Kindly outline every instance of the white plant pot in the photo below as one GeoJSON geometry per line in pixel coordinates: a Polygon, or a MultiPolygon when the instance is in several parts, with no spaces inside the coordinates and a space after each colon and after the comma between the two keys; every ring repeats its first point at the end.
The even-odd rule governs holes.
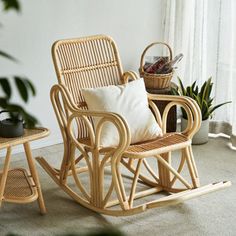
{"type": "MultiPolygon", "coordinates": [[[[203,144],[208,142],[209,125],[209,119],[205,120],[203,120],[201,124],[201,126],[198,132],[194,135],[192,140],[192,144],[203,144]]],[[[183,118],[181,118],[181,129],[182,131],[186,129],[188,120],[187,120],[183,118]]]]}

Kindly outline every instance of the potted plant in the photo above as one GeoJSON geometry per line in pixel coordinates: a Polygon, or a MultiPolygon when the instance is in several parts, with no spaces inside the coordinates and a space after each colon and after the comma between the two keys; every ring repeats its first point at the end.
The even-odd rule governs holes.
{"type": "MultiPolygon", "coordinates": [[[[29,102],[30,95],[34,96],[36,95],[36,91],[34,86],[30,80],[24,76],[13,75],[11,76],[0,76],[0,110],[5,110],[9,111],[10,116],[13,121],[20,117],[23,118],[26,127],[30,128],[35,126],[38,122],[36,118],[25,109],[21,104],[13,102],[11,98],[12,98],[13,91],[18,91],[21,99],[25,103],[29,102]],[[13,88],[13,82],[15,86],[13,88]]],[[[18,0],[0,0],[0,8],[3,7],[1,11],[5,11],[14,10],[18,12],[20,11],[20,4],[18,0]]],[[[14,62],[18,62],[18,60],[4,51],[0,50],[0,59],[4,58],[5,59],[10,60],[14,62]]]]}
{"type": "MultiPolygon", "coordinates": [[[[210,78],[206,81],[204,83],[200,88],[196,85],[196,81],[191,84],[193,85],[188,86],[185,88],[180,78],[178,76],[179,85],[176,90],[176,88],[172,88],[172,94],[177,95],[187,96],[195,100],[199,106],[201,111],[202,117],[202,122],[201,126],[199,130],[194,136],[192,142],[194,144],[203,144],[207,142],[208,141],[209,123],[209,119],[213,117],[212,116],[213,112],[218,108],[226,104],[232,102],[230,101],[226,102],[213,106],[213,102],[214,98],[211,97],[211,94],[213,85],[212,78],[210,78]]],[[[187,115],[183,108],[181,108],[182,113],[181,124],[181,130],[184,130],[187,126],[187,115]]]]}

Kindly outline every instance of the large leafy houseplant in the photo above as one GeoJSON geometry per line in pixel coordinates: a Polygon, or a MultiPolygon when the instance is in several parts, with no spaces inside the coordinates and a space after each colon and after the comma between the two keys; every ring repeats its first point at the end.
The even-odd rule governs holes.
{"type": "MultiPolygon", "coordinates": [[[[13,102],[12,99],[13,83],[16,88],[20,96],[21,100],[26,104],[29,100],[30,95],[34,96],[36,95],[36,91],[34,86],[30,80],[24,76],[13,75],[11,76],[0,76],[0,86],[1,90],[0,97],[0,105],[1,109],[8,110],[10,113],[10,117],[15,118],[22,117],[27,127],[33,127],[37,124],[37,119],[32,115],[26,111],[24,107],[19,104],[13,102]]],[[[2,5],[2,11],[14,10],[18,12],[20,11],[20,4],[18,0],[0,0],[0,4],[2,5]]],[[[0,49],[0,58],[6,59],[16,63],[19,61],[9,54],[4,51],[0,49]]]]}
{"type": "MultiPolygon", "coordinates": [[[[178,89],[174,88],[172,90],[172,94],[177,95],[187,96],[195,100],[200,108],[202,116],[202,120],[206,120],[212,117],[213,112],[218,108],[228,103],[230,103],[230,101],[222,103],[217,105],[213,105],[214,98],[211,95],[213,85],[212,78],[210,78],[206,81],[203,84],[200,88],[196,85],[196,81],[191,84],[190,86],[184,87],[184,86],[180,78],[178,76],[179,86],[176,88],[178,89]]],[[[187,115],[183,108],[182,110],[182,114],[184,119],[187,119],[187,115]]]]}

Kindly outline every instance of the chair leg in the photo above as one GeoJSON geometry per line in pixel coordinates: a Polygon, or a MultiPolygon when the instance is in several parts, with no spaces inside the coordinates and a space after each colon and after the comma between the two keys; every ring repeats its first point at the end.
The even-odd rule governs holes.
{"type": "Polygon", "coordinates": [[[141,164],[142,166],[143,159],[139,159],[136,169],[136,171],[134,175],[132,184],[131,191],[129,199],[129,205],[131,209],[133,206],[134,197],[136,189],[137,183],[139,176],[140,170],[141,164]]]}
{"type": "Polygon", "coordinates": [[[60,181],[62,184],[66,184],[69,171],[70,171],[71,164],[71,160],[72,158],[75,154],[75,146],[71,144],[66,144],[68,145],[64,146],[64,151],[63,158],[61,166],[60,177],[60,181]]]}
{"type": "Polygon", "coordinates": [[[120,163],[114,162],[112,159],[111,166],[112,176],[114,184],[114,187],[116,191],[117,197],[120,203],[120,205],[123,210],[127,210],[129,207],[128,200],[126,196],[124,185],[120,171],[120,163]]]}
{"type": "MultiPolygon", "coordinates": [[[[168,168],[167,169],[165,165],[164,165],[158,160],[159,179],[159,184],[166,187],[171,187],[171,173],[168,168]]],[[[169,164],[171,164],[171,152],[169,152],[161,154],[161,157],[169,164]]]]}
{"type": "Polygon", "coordinates": [[[198,182],[199,186],[200,186],[199,174],[198,173],[196,165],[193,154],[191,145],[189,148],[190,161],[191,160],[193,166],[194,172],[198,182]]]}
{"type": "MultiPolygon", "coordinates": [[[[167,178],[169,177],[170,173],[171,173],[178,178],[181,183],[185,185],[186,188],[187,186],[187,189],[191,189],[192,187],[193,186],[189,184],[184,178],[184,177],[179,174],[178,171],[175,170],[168,161],[163,158],[162,155],[156,155],[156,157],[159,162],[159,163],[163,165],[163,168],[165,168],[167,172],[168,175],[165,176],[160,176],[161,178],[165,178],[167,176],[167,178]]],[[[172,183],[168,180],[169,185],[172,183]]],[[[164,183],[166,183],[165,181],[164,183]]],[[[165,187],[164,185],[163,187],[165,187]]],[[[163,180],[164,182],[164,179],[163,180]]]]}
{"type": "MultiPolygon", "coordinates": [[[[118,167],[121,163],[114,161],[111,162],[112,182],[110,187],[105,198],[102,202],[101,206],[96,205],[92,202],[89,201],[72,189],[69,185],[65,184],[61,184],[59,174],[42,158],[37,158],[37,159],[41,165],[61,188],[76,201],[85,207],[97,212],[108,215],[119,216],[123,216],[132,215],[143,212],[147,209],[158,207],[166,206],[179,203],[189,199],[221,189],[230,186],[231,184],[229,181],[217,183],[212,184],[194,189],[192,187],[169,163],[161,156],[159,155],[156,157],[163,166],[165,168],[179,180],[184,183],[187,188],[174,193],[170,187],[171,191],[165,190],[165,187],[159,186],[145,190],[136,192],[136,186],[137,182],[140,178],[141,174],[141,170],[142,160],[140,159],[135,167],[133,183],[131,187],[132,189],[129,196],[125,195],[124,183],[121,177],[121,174],[118,167]],[[162,190],[173,193],[168,196],[159,198],[153,201],[150,201],[140,205],[133,204],[134,200],[140,198],[153,194],[157,193],[162,191],[162,190]],[[111,193],[114,189],[117,195],[117,199],[110,199],[111,193]],[[120,205],[120,209],[112,208],[117,205],[120,205]]],[[[189,154],[189,160],[192,166],[192,172],[196,173],[193,166],[191,157],[189,154]]],[[[104,162],[102,166],[105,166],[104,162]]],[[[90,167],[93,173],[92,167],[90,167]]],[[[97,196],[93,198],[95,199],[97,196]]],[[[99,187],[98,185],[95,186],[99,187]]]]}
{"type": "Polygon", "coordinates": [[[0,208],[3,200],[3,198],[4,192],[6,184],[8,172],[10,164],[11,152],[11,147],[8,147],[7,150],[7,152],[5,160],[3,169],[0,180],[0,208]]]}
{"type": "Polygon", "coordinates": [[[184,148],[183,151],[186,158],[186,160],[188,167],[191,178],[192,179],[193,187],[196,188],[200,187],[200,183],[197,170],[193,155],[191,146],[184,148]]]}
{"type": "Polygon", "coordinates": [[[100,171],[100,166],[99,153],[96,151],[95,150],[92,154],[92,172],[93,170],[92,177],[92,188],[91,195],[92,199],[91,199],[93,204],[97,207],[101,207],[102,203],[101,195],[102,196],[100,185],[100,178],[101,176],[100,171]]]}
{"type": "Polygon", "coordinates": [[[38,193],[38,203],[40,210],[41,214],[45,214],[46,213],[46,209],[43,197],[40,183],[36,168],[33,159],[31,150],[30,145],[27,141],[25,144],[24,142],[24,148],[27,160],[31,175],[32,175],[34,182],[36,185],[38,193]]]}

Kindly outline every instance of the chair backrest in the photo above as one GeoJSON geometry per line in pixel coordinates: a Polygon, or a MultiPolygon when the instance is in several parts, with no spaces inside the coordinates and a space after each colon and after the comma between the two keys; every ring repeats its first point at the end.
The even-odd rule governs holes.
{"type": "Polygon", "coordinates": [[[99,87],[120,84],[123,72],[117,48],[115,42],[109,37],[105,35],[97,35],[95,36],[86,37],[75,39],[61,40],[54,42],[52,49],[52,55],[55,68],[59,84],[63,84],[68,88],[75,103],[79,106],[85,103],[81,94],[81,88],[86,88],[99,87]]]}
{"type": "MultiPolygon", "coordinates": [[[[119,84],[123,82],[122,79],[123,71],[115,42],[110,37],[103,35],[97,35],[95,36],[86,37],[75,39],[59,40],[54,43],[52,47],[52,56],[59,84],[64,85],[68,90],[75,104],[82,109],[88,109],[81,93],[81,88],[92,88],[119,84]]],[[[82,119],[77,119],[78,133],[78,138],[88,138],[88,131],[84,122],[82,119]]],[[[67,119],[69,114],[67,109],[64,105],[64,114],[60,113],[61,118],[58,121],[64,138],[66,138],[66,124],[60,120],[67,119]]],[[[63,104],[60,105],[62,108],[63,104]]]]}

